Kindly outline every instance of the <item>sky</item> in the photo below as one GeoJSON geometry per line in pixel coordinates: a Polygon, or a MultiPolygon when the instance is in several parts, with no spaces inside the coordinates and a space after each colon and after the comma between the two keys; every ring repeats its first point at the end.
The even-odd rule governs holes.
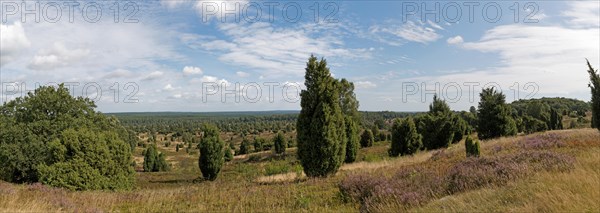
{"type": "Polygon", "coordinates": [[[333,76],[354,82],[356,95],[363,111],[426,111],[435,93],[446,100],[454,110],[464,110],[477,105],[481,88],[492,87],[502,90],[508,102],[520,99],[551,97],[566,97],[590,101],[586,59],[598,69],[600,61],[600,1],[468,1],[275,1],[171,1],[14,1],[0,0],[0,61],[1,103],[21,96],[41,85],[65,84],[75,96],[83,96],[94,100],[101,112],[184,111],[188,112],[233,111],[300,110],[299,91],[304,88],[304,74],[307,60],[312,55],[326,60],[333,76]]]}

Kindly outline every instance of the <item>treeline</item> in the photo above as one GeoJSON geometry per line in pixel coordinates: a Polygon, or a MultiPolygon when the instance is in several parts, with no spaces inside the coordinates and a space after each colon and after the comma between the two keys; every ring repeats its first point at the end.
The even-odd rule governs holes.
{"type": "Polygon", "coordinates": [[[174,133],[178,135],[182,135],[186,132],[194,133],[202,130],[204,122],[214,125],[222,131],[244,134],[257,134],[261,132],[275,132],[282,131],[291,132],[295,130],[295,121],[297,117],[297,112],[289,111],[283,111],[281,112],[275,111],[273,112],[260,112],[266,115],[252,115],[245,113],[229,113],[225,112],[213,113],[118,113],[114,114],[123,124],[132,130],[140,133],[147,132],[163,134],[174,133]]]}

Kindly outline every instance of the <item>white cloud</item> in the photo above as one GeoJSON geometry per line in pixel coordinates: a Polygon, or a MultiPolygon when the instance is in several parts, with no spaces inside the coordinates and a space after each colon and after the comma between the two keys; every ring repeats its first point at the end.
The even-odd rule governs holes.
{"type": "Polygon", "coordinates": [[[217,77],[206,75],[205,75],[201,78],[194,78],[190,80],[190,83],[194,84],[199,83],[215,83],[219,86],[225,85],[226,86],[230,85],[230,84],[227,80],[223,79],[220,79],[220,81],[217,77]]]}
{"type": "Polygon", "coordinates": [[[389,21],[384,25],[375,25],[370,27],[369,31],[374,39],[380,42],[395,46],[399,46],[407,42],[416,42],[426,44],[437,40],[442,37],[433,29],[426,26],[422,23],[416,23],[412,21],[408,21],[405,23],[397,23],[389,21]]]}
{"type": "Polygon", "coordinates": [[[71,49],[67,48],[64,44],[60,42],[56,42],[50,49],[42,49],[36,54],[31,62],[27,67],[34,70],[51,70],[56,68],[69,66],[73,64],[78,62],[86,57],[90,54],[90,50],[86,49],[71,49]]]}
{"type": "Polygon", "coordinates": [[[131,71],[123,69],[119,69],[109,72],[101,78],[108,79],[124,78],[133,76],[133,74],[131,71]]]}
{"type": "Polygon", "coordinates": [[[30,43],[20,22],[16,22],[12,25],[6,25],[0,24],[0,30],[1,34],[0,39],[0,66],[8,63],[14,60],[22,53],[24,49],[30,47],[30,43]]]}
{"type": "Polygon", "coordinates": [[[369,81],[358,81],[354,83],[356,87],[356,88],[365,89],[375,88],[377,86],[376,84],[369,81]]]}
{"type": "Polygon", "coordinates": [[[562,15],[571,19],[567,22],[572,26],[581,27],[596,27],[600,26],[600,1],[570,1],[569,9],[563,12],[562,15]]]}
{"type": "Polygon", "coordinates": [[[163,76],[164,74],[164,72],[159,71],[155,71],[153,72],[152,72],[145,76],[142,80],[150,81],[151,80],[155,80],[163,76]]]}
{"type": "Polygon", "coordinates": [[[245,78],[250,76],[250,74],[245,72],[239,71],[237,72],[236,73],[236,74],[238,77],[245,78]]]}
{"type": "Polygon", "coordinates": [[[440,30],[444,30],[444,28],[434,22],[430,21],[432,20],[427,20],[427,23],[432,27],[440,30]]]}
{"type": "Polygon", "coordinates": [[[174,8],[179,7],[186,4],[190,2],[190,0],[160,0],[160,4],[167,7],[168,8],[174,8]]]}
{"type": "MultiPolygon", "coordinates": [[[[463,42],[462,47],[469,50],[498,54],[500,58],[500,66],[481,69],[471,72],[456,73],[427,78],[432,81],[443,82],[470,82],[474,79],[487,79],[479,81],[496,82],[502,85],[506,93],[513,93],[508,88],[516,83],[520,83],[521,91],[524,84],[531,82],[539,86],[539,94],[559,94],[563,95],[576,94],[587,94],[589,91],[585,84],[588,80],[585,71],[585,58],[590,59],[591,64],[598,64],[600,56],[600,32],[597,27],[582,28],[578,26],[548,26],[513,24],[494,27],[487,31],[479,41],[473,42],[463,42]]],[[[574,2],[574,6],[578,7],[580,3],[574,2]]]]}
{"type": "Polygon", "coordinates": [[[203,73],[202,69],[198,67],[188,66],[187,66],[183,68],[183,73],[185,76],[194,75],[202,75],[203,73]]]}
{"type": "Polygon", "coordinates": [[[197,36],[198,40],[188,43],[189,46],[197,47],[214,52],[220,52],[219,60],[246,68],[250,68],[267,73],[269,77],[282,76],[289,74],[300,76],[304,73],[304,66],[308,57],[312,54],[321,57],[331,57],[342,58],[349,60],[361,57],[370,57],[368,49],[347,49],[343,47],[344,43],[338,38],[317,33],[301,27],[275,27],[269,23],[259,22],[253,24],[235,23],[225,23],[219,25],[219,30],[225,34],[226,39],[210,39],[205,36],[197,36]]]}
{"type": "Polygon", "coordinates": [[[167,84],[163,89],[163,90],[168,91],[172,91],[176,88],[173,88],[171,84],[167,84]]]}
{"type": "Polygon", "coordinates": [[[449,38],[447,40],[448,45],[449,44],[459,44],[464,42],[463,38],[460,36],[457,36],[449,38]]]}

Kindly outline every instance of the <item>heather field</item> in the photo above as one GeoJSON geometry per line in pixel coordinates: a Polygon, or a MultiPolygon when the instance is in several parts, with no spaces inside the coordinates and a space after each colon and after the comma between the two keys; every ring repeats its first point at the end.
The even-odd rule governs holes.
{"type": "MultiPolygon", "coordinates": [[[[22,185],[0,182],[0,212],[46,212],[50,211],[85,212],[162,212],[166,211],[211,212],[353,212],[361,211],[380,212],[412,211],[417,212],[463,212],[467,211],[488,212],[566,212],[593,212],[600,209],[600,133],[595,129],[561,130],[481,141],[481,158],[465,158],[464,140],[445,149],[419,152],[413,155],[394,158],[387,157],[388,142],[377,142],[372,147],[360,149],[356,163],[345,164],[335,176],[324,178],[308,178],[304,176],[296,158],[294,148],[287,149],[287,154],[280,156],[267,152],[238,156],[232,161],[226,163],[217,181],[201,181],[196,155],[159,147],[160,152],[166,152],[172,168],[169,172],[137,172],[135,188],[130,191],[73,191],[36,184],[22,185]]],[[[142,148],[136,148],[135,158],[141,157],[142,148]]]]}

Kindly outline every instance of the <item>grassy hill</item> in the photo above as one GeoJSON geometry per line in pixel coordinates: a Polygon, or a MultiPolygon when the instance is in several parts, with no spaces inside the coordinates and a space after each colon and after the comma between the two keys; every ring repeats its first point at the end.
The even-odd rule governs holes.
{"type": "MultiPolygon", "coordinates": [[[[231,162],[226,163],[218,179],[212,182],[199,181],[200,172],[197,165],[197,154],[190,155],[183,151],[175,152],[174,146],[168,147],[159,146],[160,151],[167,152],[168,160],[172,165],[172,170],[168,172],[148,173],[138,172],[136,189],[129,191],[72,191],[44,186],[39,184],[21,185],[0,182],[0,212],[91,211],[127,211],[162,212],[166,211],[271,212],[275,211],[336,212],[350,212],[362,210],[380,211],[453,212],[477,211],[484,212],[562,211],[599,211],[600,202],[600,133],[593,129],[575,129],[571,130],[552,131],[530,135],[496,139],[482,142],[482,158],[474,160],[465,158],[464,143],[460,143],[443,150],[420,152],[412,156],[395,158],[387,157],[388,142],[378,142],[373,147],[361,149],[356,163],[344,165],[336,176],[320,179],[308,179],[302,173],[293,148],[287,150],[288,155],[276,156],[269,152],[238,156],[231,162]],[[351,183],[358,183],[365,194],[358,195],[353,199],[339,192],[355,185],[351,183]],[[444,180],[453,180],[457,183],[470,183],[457,187],[447,187],[450,182],[444,180]],[[388,193],[376,188],[396,190],[388,193]],[[460,165],[469,170],[466,174],[462,172],[460,165]],[[367,182],[375,187],[366,190],[367,182]],[[446,179],[453,177],[458,174],[459,179],[446,179]],[[475,182],[483,178],[487,181],[475,182]]],[[[142,149],[138,147],[135,154],[136,158],[140,158],[142,149]]]]}

